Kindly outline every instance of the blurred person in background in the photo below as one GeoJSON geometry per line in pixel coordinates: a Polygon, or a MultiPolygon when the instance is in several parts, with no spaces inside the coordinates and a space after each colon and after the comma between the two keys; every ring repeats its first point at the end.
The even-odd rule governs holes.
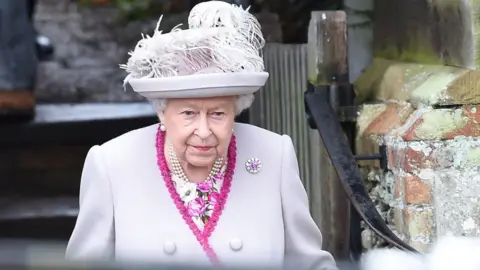
{"type": "Polygon", "coordinates": [[[41,35],[37,34],[34,28],[33,18],[36,1],[32,0],[18,1],[5,0],[0,2],[0,114],[2,121],[7,120],[28,120],[33,117],[35,106],[35,96],[34,91],[36,80],[36,75],[38,60],[45,60],[53,54],[53,47],[49,39],[41,35]]]}
{"type": "Polygon", "coordinates": [[[175,29],[164,35],[157,29],[152,36],[140,40],[123,67],[128,73],[125,84],[150,101],[158,114],[160,123],[127,133],[101,145],[93,146],[87,155],[81,179],[80,194],[80,212],[66,251],[66,258],[70,260],[103,260],[226,265],[251,264],[278,266],[291,262],[298,268],[337,269],[333,256],[322,249],[322,234],[309,213],[307,194],[301,181],[294,147],[291,138],[246,124],[233,123],[235,116],[252,105],[255,92],[265,85],[268,78],[260,51],[265,43],[257,19],[243,8],[219,1],[211,1],[197,4],[189,14],[187,30],[175,29]]]}
{"type": "Polygon", "coordinates": [[[24,117],[30,119],[33,114],[35,99],[33,91],[35,84],[37,61],[37,56],[35,50],[35,35],[33,25],[28,17],[28,12],[27,1],[0,1],[0,115],[2,119],[24,117]]]}
{"type": "MultiPolygon", "coordinates": [[[[35,47],[37,55],[40,61],[47,60],[51,58],[53,56],[54,50],[53,44],[49,38],[45,36],[40,34],[34,29],[35,39],[35,47]]],[[[27,15],[29,20],[32,25],[34,25],[34,19],[36,7],[39,1],[35,0],[26,0],[27,4],[27,15]]]]}

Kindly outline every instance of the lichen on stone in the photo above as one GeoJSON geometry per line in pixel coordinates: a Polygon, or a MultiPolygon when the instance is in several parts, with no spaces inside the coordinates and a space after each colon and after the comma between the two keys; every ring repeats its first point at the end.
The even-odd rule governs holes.
{"type": "Polygon", "coordinates": [[[469,162],[473,164],[480,165],[480,148],[474,148],[472,149],[468,149],[467,154],[467,158],[469,162]]]}
{"type": "Polygon", "coordinates": [[[429,140],[434,139],[442,139],[444,136],[444,134],[454,131],[463,127],[468,123],[468,118],[461,113],[463,112],[459,109],[453,111],[451,110],[446,110],[438,109],[428,111],[423,114],[421,124],[416,128],[415,133],[415,137],[420,140],[425,139],[429,140]]]}
{"type": "Polygon", "coordinates": [[[456,79],[458,75],[452,72],[448,69],[441,72],[430,74],[426,76],[420,78],[424,80],[420,85],[411,91],[411,99],[417,101],[418,103],[431,105],[436,104],[440,101],[444,101],[448,100],[448,87],[450,83],[456,79]]]}
{"type": "MultiPolygon", "coordinates": [[[[395,230],[393,212],[393,207],[396,203],[393,196],[394,180],[394,176],[392,172],[385,172],[379,168],[363,166],[360,168],[365,180],[365,186],[372,200],[376,205],[377,210],[386,222],[388,227],[398,236],[402,239],[404,236],[395,230]]],[[[364,250],[385,246],[386,242],[374,233],[362,222],[362,232],[361,236],[362,240],[362,246],[364,250]]]]}
{"type": "Polygon", "coordinates": [[[373,121],[381,114],[387,109],[387,104],[383,103],[379,103],[381,104],[370,104],[366,106],[362,106],[357,119],[358,135],[362,136],[364,132],[372,122],[373,121]]]}

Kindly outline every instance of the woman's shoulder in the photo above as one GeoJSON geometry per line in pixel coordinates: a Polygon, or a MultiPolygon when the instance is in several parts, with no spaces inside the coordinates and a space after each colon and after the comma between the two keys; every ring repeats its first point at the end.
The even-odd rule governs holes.
{"type": "Polygon", "coordinates": [[[276,140],[274,139],[280,140],[282,136],[279,134],[260,127],[249,124],[237,123],[235,123],[234,128],[235,134],[237,138],[244,138],[253,139],[254,137],[258,140],[263,141],[271,139],[276,140]]]}
{"type": "Polygon", "coordinates": [[[93,162],[100,162],[99,164],[107,171],[111,180],[116,179],[120,179],[122,175],[132,174],[132,172],[136,172],[144,170],[156,165],[156,159],[155,138],[158,127],[158,124],[130,131],[108,141],[100,145],[94,146],[90,149],[91,154],[87,155],[87,160],[89,159],[93,162]]]}
{"type": "Polygon", "coordinates": [[[267,150],[271,151],[277,149],[281,149],[280,145],[282,145],[283,136],[277,133],[258,127],[253,125],[247,124],[236,123],[234,128],[237,141],[237,144],[243,149],[267,150]]]}
{"type": "Polygon", "coordinates": [[[151,147],[155,139],[156,134],[158,129],[158,124],[154,124],[149,126],[130,131],[125,133],[102,144],[102,148],[111,149],[125,149],[134,148],[138,149],[142,147],[142,143],[143,145],[151,147]]]}

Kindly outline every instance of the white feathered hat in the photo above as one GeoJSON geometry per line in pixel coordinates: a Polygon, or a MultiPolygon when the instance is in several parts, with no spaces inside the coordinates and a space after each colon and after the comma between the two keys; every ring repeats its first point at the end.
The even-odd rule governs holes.
{"type": "Polygon", "coordinates": [[[196,5],[190,12],[188,19],[189,29],[183,30],[176,26],[170,33],[164,34],[158,30],[162,17],[160,19],[152,36],[143,36],[131,53],[126,64],[120,66],[128,72],[124,84],[130,84],[134,91],[147,98],[196,98],[250,94],[255,92],[265,85],[269,75],[264,69],[264,65],[261,50],[265,44],[258,21],[247,9],[221,1],[208,1],[196,5]]]}

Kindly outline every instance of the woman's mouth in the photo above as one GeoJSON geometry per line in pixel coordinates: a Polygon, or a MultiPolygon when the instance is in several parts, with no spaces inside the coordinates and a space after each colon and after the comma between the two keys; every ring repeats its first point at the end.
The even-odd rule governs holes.
{"type": "Polygon", "coordinates": [[[195,149],[199,151],[204,152],[208,151],[213,147],[207,146],[194,146],[195,149]]]}

